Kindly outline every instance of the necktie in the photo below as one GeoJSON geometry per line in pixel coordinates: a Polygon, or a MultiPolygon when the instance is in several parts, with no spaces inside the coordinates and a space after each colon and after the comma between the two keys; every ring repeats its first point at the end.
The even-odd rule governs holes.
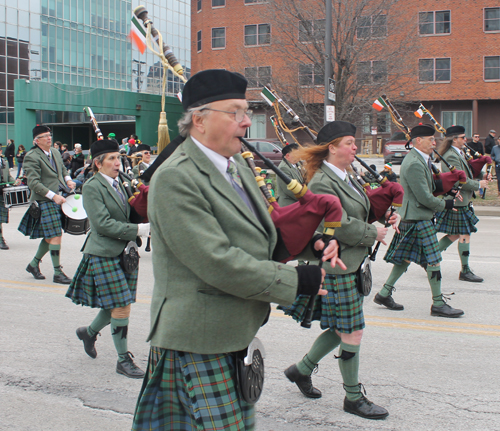
{"type": "Polygon", "coordinates": [[[227,172],[230,176],[231,177],[231,181],[236,184],[243,190],[243,185],[241,179],[238,174],[235,163],[228,159],[228,163],[227,172]]]}
{"type": "Polygon", "coordinates": [[[121,192],[119,188],[119,184],[117,180],[114,180],[113,182],[113,186],[118,195],[119,195],[120,199],[121,200],[124,207],[126,206],[126,200],[124,196],[121,192]]]}
{"type": "Polygon", "coordinates": [[[432,174],[432,163],[430,157],[429,158],[427,163],[428,165],[428,167],[432,174]]]}
{"type": "Polygon", "coordinates": [[[49,158],[49,161],[52,167],[55,169],[55,163],[52,157],[51,158],[51,153],[49,153],[47,157],[49,158]]]}

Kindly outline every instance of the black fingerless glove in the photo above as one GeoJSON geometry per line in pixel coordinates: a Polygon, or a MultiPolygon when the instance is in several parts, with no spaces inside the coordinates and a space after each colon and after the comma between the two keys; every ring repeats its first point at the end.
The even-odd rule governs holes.
{"type": "Polygon", "coordinates": [[[323,235],[321,234],[317,234],[313,236],[311,244],[312,252],[315,258],[319,260],[322,256],[322,250],[319,250],[319,251],[314,248],[315,244],[317,241],[322,239],[323,235]]]}
{"type": "Polygon", "coordinates": [[[445,200],[445,209],[450,210],[454,208],[454,200],[452,199],[448,199],[450,200],[445,200]]]}
{"type": "Polygon", "coordinates": [[[306,295],[311,296],[317,294],[320,288],[322,276],[321,269],[316,265],[301,265],[295,268],[298,274],[298,280],[297,295],[306,295]]]}

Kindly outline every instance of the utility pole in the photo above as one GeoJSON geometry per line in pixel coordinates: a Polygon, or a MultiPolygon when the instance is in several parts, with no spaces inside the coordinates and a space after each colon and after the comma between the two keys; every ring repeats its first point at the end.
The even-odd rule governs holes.
{"type": "Polygon", "coordinates": [[[145,61],[141,61],[134,59],[133,58],[133,63],[137,64],[137,70],[133,70],[131,71],[137,75],[136,81],[137,85],[137,92],[139,92],[143,82],[142,77],[142,75],[145,73],[141,71],[142,64],[143,65],[147,63],[145,61]]]}
{"type": "Polygon", "coordinates": [[[324,68],[325,72],[324,81],[325,88],[324,111],[324,124],[335,120],[335,106],[331,103],[335,101],[335,83],[332,78],[332,63],[331,59],[332,47],[332,0],[325,0],[325,54],[324,56],[325,60],[324,68]]]}

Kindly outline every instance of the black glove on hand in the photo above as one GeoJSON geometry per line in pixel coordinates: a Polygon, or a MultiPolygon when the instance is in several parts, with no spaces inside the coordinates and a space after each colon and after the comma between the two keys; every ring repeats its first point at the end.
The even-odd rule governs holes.
{"type": "Polygon", "coordinates": [[[316,265],[302,265],[295,268],[298,274],[298,280],[297,295],[307,295],[309,296],[316,295],[321,286],[321,281],[322,277],[321,268],[316,265]]]}
{"type": "Polygon", "coordinates": [[[448,199],[450,200],[445,200],[445,209],[450,210],[454,208],[454,200],[452,199],[448,199]]]}

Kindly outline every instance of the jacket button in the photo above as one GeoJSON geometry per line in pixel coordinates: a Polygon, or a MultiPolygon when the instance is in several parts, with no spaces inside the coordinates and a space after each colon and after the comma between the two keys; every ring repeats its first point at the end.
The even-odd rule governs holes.
{"type": "Polygon", "coordinates": [[[279,271],[282,267],[283,266],[279,265],[277,267],[279,271]]]}
{"type": "Polygon", "coordinates": [[[264,292],[264,294],[265,296],[269,296],[271,294],[269,293],[271,292],[268,291],[264,292]]]}
{"type": "Polygon", "coordinates": [[[187,153],[183,152],[182,151],[181,156],[185,156],[186,154],[187,153]]]}
{"type": "Polygon", "coordinates": [[[281,284],[281,279],[277,279],[276,282],[276,284],[281,284]]]}

